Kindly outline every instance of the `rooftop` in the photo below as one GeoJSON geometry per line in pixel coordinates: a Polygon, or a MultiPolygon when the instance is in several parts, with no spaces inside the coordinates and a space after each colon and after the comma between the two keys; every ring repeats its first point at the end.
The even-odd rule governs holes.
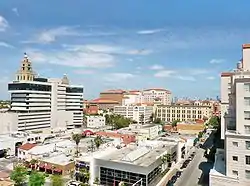
{"type": "Polygon", "coordinates": [[[226,172],[225,162],[224,151],[223,149],[217,149],[215,156],[215,161],[213,169],[210,170],[210,173],[213,174],[220,176],[225,176],[226,172]]]}
{"type": "Polygon", "coordinates": [[[112,100],[105,98],[97,98],[88,102],[91,103],[112,103],[116,104],[117,103],[118,105],[118,101],[112,100]]]}
{"type": "Polygon", "coordinates": [[[160,142],[154,141],[154,144],[145,144],[146,142],[142,145],[137,146],[136,144],[131,144],[126,147],[117,150],[111,153],[100,158],[101,159],[108,161],[120,162],[121,163],[131,164],[143,167],[147,167],[151,165],[153,163],[164,153],[170,152],[173,148],[175,148],[176,143],[166,142],[160,142]]]}
{"type": "Polygon", "coordinates": [[[35,144],[28,143],[21,145],[19,148],[19,149],[26,150],[26,151],[31,149],[37,145],[35,144]]]}

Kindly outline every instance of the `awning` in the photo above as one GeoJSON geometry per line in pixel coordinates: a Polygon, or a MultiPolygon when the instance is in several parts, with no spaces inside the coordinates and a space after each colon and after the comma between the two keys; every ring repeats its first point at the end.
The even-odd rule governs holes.
{"type": "Polygon", "coordinates": [[[59,172],[59,173],[63,171],[60,169],[56,169],[58,168],[54,169],[55,172],[59,172]]]}
{"type": "Polygon", "coordinates": [[[49,164],[45,166],[45,169],[52,169],[52,166],[49,164]]]}
{"type": "Polygon", "coordinates": [[[41,163],[39,166],[39,168],[44,168],[45,166],[45,164],[41,163]]]}

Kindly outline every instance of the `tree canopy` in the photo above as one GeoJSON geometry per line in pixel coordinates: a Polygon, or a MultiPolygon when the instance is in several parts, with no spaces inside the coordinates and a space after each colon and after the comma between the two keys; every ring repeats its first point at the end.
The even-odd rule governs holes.
{"type": "Polygon", "coordinates": [[[29,186],[43,186],[45,183],[45,175],[44,173],[40,173],[40,172],[35,171],[33,172],[32,172],[29,178],[29,186]]]}
{"type": "Polygon", "coordinates": [[[123,116],[115,114],[111,114],[111,115],[106,114],[105,116],[106,120],[106,124],[109,125],[113,126],[115,129],[119,129],[124,127],[128,127],[130,123],[131,124],[133,121],[131,119],[123,117],[123,116]]]}
{"type": "Polygon", "coordinates": [[[216,116],[212,116],[209,120],[209,122],[208,122],[210,126],[212,126],[214,128],[218,128],[218,127],[220,123],[219,121],[220,121],[219,117],[216,116]]]}
{"type": "Polygon", "coordinates": [[[22,165],[19,165],[15,166],[13,171],[11,173],[10,178],[13,182],[14,181],[16,186],[20,186],[24,183],[26,182],[27,178],[27,168],[22,165]]]}
{"type": "Polygon", "coordinates": [[[61,175],[51,175],[50,179],[51,181],[52,186],[63,186],[64,184],[64,183],[63,179],[61,175]]]}
{"type": "Polygon", "coordinates": [[[162,122],[160,118],[156,118],[154,121],[155,124],[162,124],[162,122]]]}
{"type": "Polygon", "coordinates": [[[176,127],[178,122],[180,121],[178,120],[174,120],[171,125],[173,126],[171,127],[176,127]]]}

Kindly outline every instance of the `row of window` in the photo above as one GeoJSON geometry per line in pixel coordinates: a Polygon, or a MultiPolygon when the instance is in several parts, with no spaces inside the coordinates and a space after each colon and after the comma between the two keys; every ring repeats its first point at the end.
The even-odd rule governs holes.
{"type": "Polygon", "coordinates": [[[198,110],[181,110],[183,111],[179,110],[165,110],[157,109],[158,114],[159,113],[163,112],[161,113],[167,113],[165,112],[170,113],[191,113],[196,114],[196,113],[200,114],[203,112],[200,110],[196,111],[198,110]]]}
{"type": "MultiPolygon", "coordinates": [[[[250,170],[245,170],[245,177],[246,179],[250,179],[250,170]]],[[[232,174],[235,176],[238,176],[238,171],[234,170],[232,170],[232,174]]]]}

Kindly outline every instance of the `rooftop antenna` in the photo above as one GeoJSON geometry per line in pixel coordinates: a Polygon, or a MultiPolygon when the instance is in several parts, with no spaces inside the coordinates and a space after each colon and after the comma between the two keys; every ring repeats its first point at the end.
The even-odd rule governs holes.
{"type": "Polygon", "coordinates": [[[28,58],[26,51],[24,54],[24,58],[28,58]]]}

